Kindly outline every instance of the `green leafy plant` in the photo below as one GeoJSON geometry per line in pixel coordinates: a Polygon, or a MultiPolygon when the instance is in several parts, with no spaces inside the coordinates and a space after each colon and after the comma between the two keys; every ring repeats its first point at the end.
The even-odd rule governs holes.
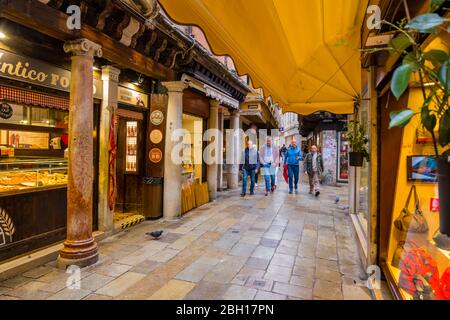
{"type": "Polygon", "coordinates": [[[368,161],[370,160],[368,149],[368,144],[369,140],[365,129],[358,120],[359,116],[359,110],[361,102],[361,98],[358,94],[358,96],[354,97],[354,105],[355,109],[354,120],[349,121],[348,127],[346,135],[347,141],[349,142],[352,152],[358,152],[362,153],[364,158],[368,161]]]}
{"type": "MultiPolygon", "coordinates": [[[[391,83],[391,91],[398,100],[409,86],[413,74],[417,74],[419,79],[417,84],[422,92],[424,102],[419,112],[415,112],[410,109],[405,109],[399,112],[392,112],[390,116],[390,127],[404,127],[415,117],[419,117],[422,126],[431,134],[436,157],[450,157],[450,110],[449,106],[450,66],[449,47],[447,51],[439,50],[433,50],[425,51],[417,40],[421,34],[436,34],[441,31],[446,32],[450,31],[445,25],[449,20],[442,17],[435,13],[427,13],[411,19],[403,28],[385,21],[383,22],[398,30],[398,35],[390,41],[390,50],[402,55],[402,64],[395,69],[391,83]],[[444,151],[440,154],[438,144],[444,151]],[[434,134],[437,129],[438,137],[434,134]]],[[[432,4],[432,10],[436,9],[444,1],[434,0],[432,4]]]]}
{"type": "Polygon", "coordinates": [[[368,144],[369,140],[366,133],[365,128],[356,120],[349,122],[348,129],[346,136],[351,148],[352,152],[358,152],[362,153],[364,158],[368,161],[370,160],[368,149],[368,144]]]}

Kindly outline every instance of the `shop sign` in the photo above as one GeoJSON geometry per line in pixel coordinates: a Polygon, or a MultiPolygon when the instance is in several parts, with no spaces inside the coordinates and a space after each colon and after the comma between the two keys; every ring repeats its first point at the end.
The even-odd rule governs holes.
{"type": "Polygon", "coordinates": [[[118,91],[118,102],[129,105],[136,106],[134,107],[147,108],[148,106],[148,95],[141,93],[131,89],[119,86],[118,91]]]}
{"type": "Polygon", "coordinates": [[[439,212],[440,210],[440,203],[439,198],[431,198],[430,201],[430,211],[433,212],[439,212]]]}
{"type": "Polygon", "coordinates": [[[8,214],[4,209],[0,209],[0,247],[12,242],[13,242],[13,236],[15,232],[15,227],[13,221],[8,214]]]}
{"type": "MultiPolygon", "coordinates": [[[[25,57],[0,49],[0,77],[16,80],[32,84],[50,88],[66,92],[70,92],[70,86],[71,72],[67,70],[53,66],[44,62],[34,59],[25,57]]],[[[94,85],[93,92],[96,98],[102,99],[102,81],[93,78],[94,85]]]]}
{"type": "Polygon", "coordinates": [[[162,158],[162,151],[158,148],[152,148],[149,153],[149,157],[150,161],[156,164],[157,163],[161,162],[162,158]]]}
{"type": "Polygon", "coordinates": [[[151,113],[150,118],[151,123],[156,126],[161,125],[164,120],[164,115],[161,111],[157,110],[156,110],[151,113]]]}
{"type": "Polygon", "coordinates": [[[157,129],[154,129],[150,134],[150,138],[151,142],[155,144],[159,144],[162,140],[163,139],[163,135],[161,131],[157,129]]]}

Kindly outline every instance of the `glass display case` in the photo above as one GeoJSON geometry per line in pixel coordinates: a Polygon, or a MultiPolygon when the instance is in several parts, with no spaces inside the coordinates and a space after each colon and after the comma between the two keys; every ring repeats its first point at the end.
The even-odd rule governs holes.
{"type": "Polygon", "coordinates": [[[137,121],[127,121],[126,127],[127,131],[126,136],[126,173],[137,173],[137,147],[138,125],[137,121]]]}
{"type": "Polygon", "coordinates": [[[0,194],[8,192],[12,192],[31,189],[62,185],[66,185],[67,183],[68,161],[64,159],[53,159],[47,158],[43,159],[39,158],[10,158],[8,159],[0,159],[0,194]]]}

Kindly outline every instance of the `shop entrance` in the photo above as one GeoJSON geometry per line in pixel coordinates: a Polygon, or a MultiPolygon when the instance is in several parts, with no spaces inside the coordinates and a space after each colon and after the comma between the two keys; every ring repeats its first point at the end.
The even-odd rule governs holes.
{"type": "Polygon", "coordinates": [[[143,164],[144,160],[145,146],[145,113],[119,108],[118,111],[117,143],[116,178],[117,192],[114,219],[116,229],[138,223],[144,220],[143,211],[142,183],[144,168],[143,164]]]}

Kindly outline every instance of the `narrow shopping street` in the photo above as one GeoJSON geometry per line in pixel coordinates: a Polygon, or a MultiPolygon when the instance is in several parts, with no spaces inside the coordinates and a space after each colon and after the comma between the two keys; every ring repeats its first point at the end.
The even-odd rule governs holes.
{"type": "Polygon", "coordinates": [[[260,183],[255,196],[240,198],[239,190],[221,193],[218,200],[191,211],[177,222],[148,221],[99,242],[100,260],[95,265],[82,269],[80,288],[72,290],[66,287],[67,279],[72,275],[56,268],[52,262],[0,283],[0,299],[184,299],[192,300],[203,299],[259,299],[370,299],[369,291],[361,284],[360,276],[363,272],[358,257],[356,242],[352,235],[347,208],[347,186],[333,187],[325,186],[319,198],[309,195],[306,181],[302,181],[299,195],[289,195],[285,181],[279,181],[279,187],[275,194],[265,197],[260,183]],[[163,236],[158,240],[153,240],[144,233],[155,230],[164,230],[163,236]]]}

